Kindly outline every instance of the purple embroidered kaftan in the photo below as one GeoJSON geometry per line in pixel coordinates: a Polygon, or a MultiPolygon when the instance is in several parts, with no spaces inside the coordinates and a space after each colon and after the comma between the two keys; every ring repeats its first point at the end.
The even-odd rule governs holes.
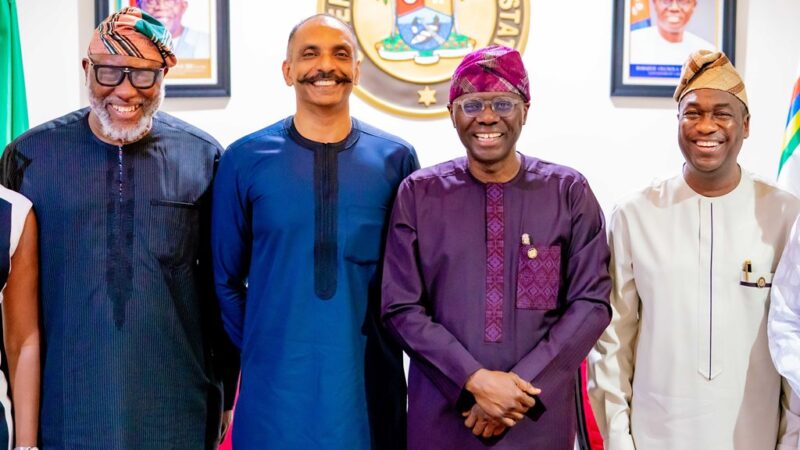
{"type": "Polygon", "coordinates": [[[382,312],[384,323],[411,356],[408,416],[409,449],[533,449],[572,450],[576,426],[576,378],[581,362],[610,320],[608,262],[609,256],[602,212],[584,177],[572,169],[523,156],[521,170],[510,182],[500,185],[484,185],[469,174],[465,157],[413,173],[401,185],[391,219],[384,266],[382,312]],[[492,441],[476,438],[463,424],[462,414],[475,400],[462,388],[470,374],[481,368],[514,372],[543,390],[536,405],[520,423],[492,441]],[[488,282],[495,271],[492,261],[491,242],[502,242],[502,276],[500,304],[488,290],[499,284],[488,282]],[[494,235],[497,206],[490,204],[498,197],[497,186],[501,187],[503,240],[494,235]]]}

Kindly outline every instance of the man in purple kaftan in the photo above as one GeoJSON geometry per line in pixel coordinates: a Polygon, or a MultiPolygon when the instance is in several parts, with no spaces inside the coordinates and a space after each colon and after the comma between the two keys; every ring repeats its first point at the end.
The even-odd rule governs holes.
{"type": "Polygon", "coordinates": [[[515,148],[530,101],[527,76],[518,52],[504,47],[494,46],[469,54],[455,71],[450,94],[450,116],[468,155],[412,174],[401,183],[391,219],[384,266],[382,315],[385,325],[410,355],[408,422],[408,449],[531,449],[572,450],[577,427],[576,380],[580,364],[610,320],[608,262],[609,256],[602,212],[585,178],[574,170],[517,153],[515,148]]]}

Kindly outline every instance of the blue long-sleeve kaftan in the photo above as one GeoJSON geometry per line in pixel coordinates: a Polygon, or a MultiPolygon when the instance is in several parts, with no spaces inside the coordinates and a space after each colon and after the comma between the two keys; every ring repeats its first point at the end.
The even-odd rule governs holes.
{"type": "Polygon", "coordinates": [[[235,345],[241,347],[242,375],[233,439],[236,450],[340,449],[345,450],[404,448],[405,436],[404,418],[405,394],[399,348],[388,349],[377,326],[378,298],[377,264],[381,255],[386,223],[397,185],[419,165],[411,145],[354,119],[352,131],[344,141],[327,145],[305,139],[297,132],[290,117],[237,141],[223,155],[215,183],[212,229],[215,280],[225,326],[235,345]]]}

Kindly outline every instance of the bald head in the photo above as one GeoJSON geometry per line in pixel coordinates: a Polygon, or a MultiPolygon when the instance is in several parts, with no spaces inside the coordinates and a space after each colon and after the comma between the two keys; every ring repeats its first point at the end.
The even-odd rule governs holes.
{"type": "Polygon", "coordinates": [[[353,47],[357,52],[357,39],[351,27],[346,23],[340,19],[332,15],[325,13],[321,13],[309,17],[296,24],[290,32],[287,43],[287,60],[291,55],[291,50],[295,35],[301,28],[315,26],[324,26],[343,30],[349,38],[353,47]]]}

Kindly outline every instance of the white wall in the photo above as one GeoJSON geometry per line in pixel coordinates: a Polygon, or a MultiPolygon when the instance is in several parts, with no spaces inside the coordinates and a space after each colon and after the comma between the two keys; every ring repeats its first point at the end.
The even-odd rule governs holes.
{"type": "MultiPolygon", "coordinates": [[[[671,99],[609,98],[612,0],[531,0],[531,29],[524,59],[532,78],[532,104],[529,119],[517,148],[522,152],[575,167],[587,176],[607,214],[616,200],[647,183],[654,177],[678,172],[682,159],[676,144],[677,126],[675,105],[671,99]],[[561,19],[570,16],[568,24],[561,19]]],[[[164,109],[210,132],[224,145],[293,112],[294,92],[284,85],[280,72],[287,34],[295,23],[316,11],[316,0],[269,1],[265,0],[230,0],[232,98],[228,99],[166,99],[164,109]]],[[[790,95],[800,57],[795,30],[800,16],[800,0],[738,0],[737,65],[745,77],[751,105],[751,133],[739,158],[743,165],[764,176],[774,179],[790,95]]],[[[17,0],[32,126],[87,104],[79,62],[85,51],[93,26],[93,0],[17,0]]],[[[423,167],[464,154],[459,141],[448,120],[411,120],[394,117],[372,107],[353,96],[352,114],[410,141],[416,147],[423,167]]]]}

